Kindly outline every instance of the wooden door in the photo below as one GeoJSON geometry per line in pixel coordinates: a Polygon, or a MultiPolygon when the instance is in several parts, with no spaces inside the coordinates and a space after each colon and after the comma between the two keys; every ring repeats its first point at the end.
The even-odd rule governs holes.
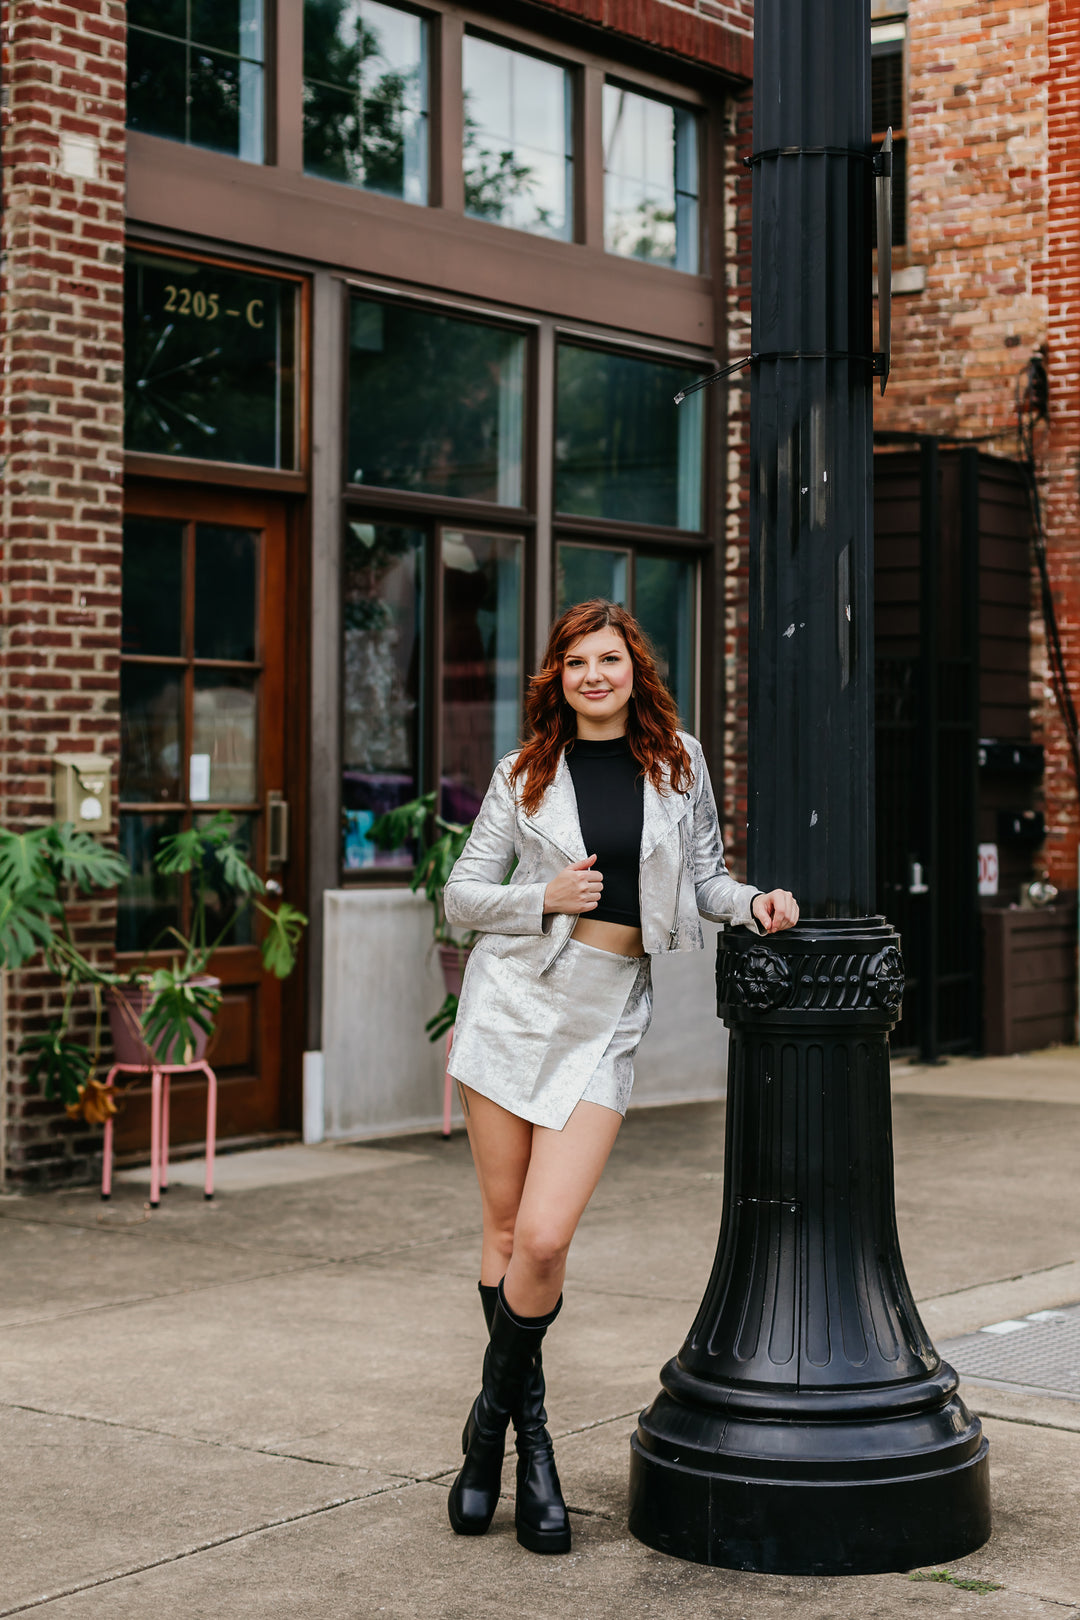
{"type": "MultiPolygon", "coordinates": [[[[185,930],[192,911],[189,884],[156,873],[152,857],[162,837],[224,809],[235,818],[258,872],[275,887],[287,880],[288,849],[268,849],[268,804],[289,797],[286,777],[287,689],[286,607],[289,587],[286,511],[275,497],[177,487],[130,490],[125,515],[121,695],[120,845],[134,874],[118,895],[117,950],[121,965],[168,960],[169,926],[185,930]]],[[[218,1133],[223,1138],[271,1133],[283,1126],[283,985],[261,969],[260,920],[250,909],[210,964],[223,986],[223,1003],[208,1058],[219,1078],[218,1133]]],[[[203,1141],[205,1134],[205,1082],[178,1077],[173,1084],[170,1137],[174,1144],[203,1141]]],[[[117,1150],[147,1151],[148,1095],[141,1086],[131,1093],[118,1124],[117,1150]]],[[[221,896],[212,915],[220,930],[228,916],[229,898],[221,896]]],[[[275,840],[280,843],[282,816],[275,810],[275,840]]]]}

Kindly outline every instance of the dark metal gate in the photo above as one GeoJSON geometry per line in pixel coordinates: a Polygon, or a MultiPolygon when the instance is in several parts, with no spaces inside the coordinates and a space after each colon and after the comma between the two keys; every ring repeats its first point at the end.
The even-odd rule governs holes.
{"type": "Polygon", "coordinates": [[[933,1063],[941,1054],[971,1050],[981,1043],[981,931],[977,879],[978,757],[980,685],[979,454],[974,448],[946,449],[928,436],[913,450],[875,456],[875,535],[877,887],[879,909],[900,929],[907,977],[902,1018],[892,1038],[892,1047],[933,1063]]]}

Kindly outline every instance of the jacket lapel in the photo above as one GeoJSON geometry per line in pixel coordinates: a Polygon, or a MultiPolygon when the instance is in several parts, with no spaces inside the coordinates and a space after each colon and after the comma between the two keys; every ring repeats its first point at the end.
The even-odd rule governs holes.
{"type": "Polygon", "coordinates": [[[535,813],[523,817],[525,823],[567,855],[570,862],[585,859],[587,852],[582,837],[573,782],[563,753],[561,753],[554,778],[535,813]]]}
{"type": "Polygon", "coordinates": [[[641,859],[643,863],[688,810],[691,800],[689,792],[672,791],[668,783],[668,774],[665,769],[665,792],[659,792],[646,776],[644,784],[641,859]]]}

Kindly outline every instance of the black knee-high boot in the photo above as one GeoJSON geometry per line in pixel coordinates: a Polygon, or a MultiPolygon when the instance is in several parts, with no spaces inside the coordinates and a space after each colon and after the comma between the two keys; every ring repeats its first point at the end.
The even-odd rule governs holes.
{"type": "Polygon", "coordinates": [[[464,1464],[449,1493],[448,1508],[452,1528],[459,1534],[483,1534],[488,1528],[498,1499],[506,1431],[513,1412],[521,1407],[524,1388],[532,1372],[538,1348],[548,1327],[558,1313],[562,1300],[547,1316],[531,1319],[517,1318],[507,1308],[500,1285],[492,1312],[489,1342],[484,1358],[482,1388],[472,1408],[463,1433],[464,1464]]]}
{"type": "MultiPolygon", "coordinates": [[[[546,1390],[542,1360],[542,1346],[538,1345],[530,1374],[523,1389],[521,1402],[511,1415],[516,1434],[518,1457],[518,1479],[516,1514],[519,1540],[532,1550],[540,1552],[564,1552],[570,1549],[570,1525],[554,1460],[552,1441],[546,1428],[547,1416],[545,1409],[546,1390]]],[[[499,1291],[498,1286],[479,1283],[478,1287],[489,1335],[499,1291]]]]}

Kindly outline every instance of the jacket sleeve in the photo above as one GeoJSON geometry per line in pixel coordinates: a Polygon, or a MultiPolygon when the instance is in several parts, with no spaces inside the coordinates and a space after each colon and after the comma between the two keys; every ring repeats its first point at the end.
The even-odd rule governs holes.
{"type": "Polygon", "coordinates": [[[499,762],[465,846],[449,876],[444,891],[445,915],[451,925],[479,931],[516,935],[544,934],[544,899],[547,883],[516,884],[503,882],[515,858],[516,801],[506,777],[504,763],[499,762]]]}
{"type": "Polygon", "coordinates": [[[699,914],[714,922],[741,925],[760,935],[764,932],[751,912],[752,900],[761,891],[754,886],[740,883],[727,871],[716,808],[708,770],[701,750],[699,745],[693,749],[692,760],[695,777],[693,820],[693,850],[695,890],[699,914]]]}

